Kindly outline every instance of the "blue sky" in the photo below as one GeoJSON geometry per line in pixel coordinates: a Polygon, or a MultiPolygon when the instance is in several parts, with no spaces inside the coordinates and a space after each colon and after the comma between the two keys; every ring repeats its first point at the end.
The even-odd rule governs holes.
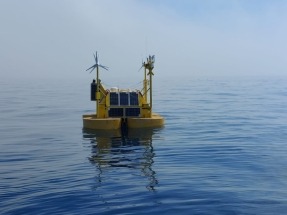
{"type": "Polygon", "coordinates": [[[115,1],[107,0],[103,1],[87,0],[80,1],[72,0],[51,0],[47,1],[27,0],[0,1],[0,23],[1,29],[0,40],[1,44],[0,55],[0,77],[68,77],[77,78],[87,75],[84,70],[93,64],[93,52],[98,51],[100,55],[100,62],[110,67],[110,72],[102,75],[106,77],[115,76],[142,77],[137,71],[143,59],[149,54],[156,54],[156,75],[161,76],[227,76],[250,75],[254,76],[279,75],[286,75],[287,25],[287,1],[279,0],[270,1],[264,0],[154,0],[129,0],[115,1]]]}

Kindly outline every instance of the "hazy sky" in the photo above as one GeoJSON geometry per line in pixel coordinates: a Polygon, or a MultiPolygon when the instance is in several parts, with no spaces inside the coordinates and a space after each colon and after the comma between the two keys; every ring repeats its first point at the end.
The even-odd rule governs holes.
{"type": "Polygon", "coordinates": [[[159,76],[174,75],[184,76],[245,75],[287,75],[287,1],[283,0],[147,0],[99,0],[0,0],[0,77],[39,77],[46,77],[57,76],[62,79],[68,76],[76,78],[89,75],[85,70],[94,64],[93,55],[97,50],[100,54],[100,63],[110,67],[110,72],[103,72],[102,76],[114,76],[125,77],[142,76],[138,71],[142,61],[149,54],[156,55],[155,74],[159,76]]]}

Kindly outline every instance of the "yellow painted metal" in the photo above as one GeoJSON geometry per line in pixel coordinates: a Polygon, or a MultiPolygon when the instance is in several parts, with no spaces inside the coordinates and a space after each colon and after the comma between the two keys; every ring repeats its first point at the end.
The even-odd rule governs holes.
{"type": "Polygon", "coordinates": [[[150,109],[152,112],[152,74],[153,76],[152,70],[150,67],[149,70],[150,81],[149,85],[150,83],[150,88],[149,93],[150,91],[150,109]]]}
{"type": "Polygon", "coordinates": [[[107,93],[106,97],[105,98],[105,116],[108,117],[109,115],[110,100],[110,93],[107,93]]]}
{"type": "Polygon", "coordinates": [[[105,118],[109,116],[107,114],[106,116],[105,109],[105,104],[99,104],[98,107],[98,114],[99,114],[97,118],[105,118]]]}
{"type": "Polygon", "coordinates": [[[143,81],[144,87],[144,98],[146,102],[147,100],[147,83],[146,74],[147,76],[146,71],[146,67],[144,67],[144,83],[143,81]]]}
{"type": "Polygon", "coordinates": [[[100,89],[99,84],[99,70],[97,65],[97,71],[96,75],[97,73],[96,78],[97,87],[96,96],[96,108],[97,106],[96,111],[98,119],[100,117],[99,110],[99,100],[98,95],[99,97],[98,93],[99,95],[99,87],[100,89]]]}
{"type": "Polygon", "coordinates": [[[107,93],[107,96],[105,98],[106,107],[109,107],[110,105],[110,93],[107,93]]]}
{"type": "Polygon", "coordinates": [[[141,117],[144,118],[149,118],[153,115],[151,115],[152,113],[150,109],[150,108],[149,104],[143,104],[141,110],[141,117]]]}
{"type": "Polygon", "coordinates": [[[97,101],[100,100],[101,96],[101,93],[100,92],[96,92],[96,99],[97,101]]]}
{"type": "Polygon", "coordinates": [[[151,118],[128,118],[127,121],[128,128],[149,128],[162,127],[164,124],[164,118],[158,114],[153,113],[151,118]]]}
{"type": "Polygon", "coordinates": [[[109,95],[106,91],[106,90],[103,86],[99,80],[99,84],[97,88],[96,96],[97,108],[96,112],[97,118],[106,118],[108,117],[107,106],[107,96],[109,95]]]}
{"type": "Polygon", "coordinates": [[[97,115],[95,114],[90,114],[86,115],[83,115],[83,127],[87,129],[103,130],[107,130],[120,129],[121,125],[121,118],[97,118],[97,115]]]}
{"type": "Polygon", "coordinates": [[[99,78],[99,69],[97,65],[97,70],[96,81],[97,85],[96,96],[96,112],[97,118],[103,118],[109,116],[105,113],[106,111],[106,98],[105,98],[107,94],[105,89],[101,83],[100,79],[99,78]]]}

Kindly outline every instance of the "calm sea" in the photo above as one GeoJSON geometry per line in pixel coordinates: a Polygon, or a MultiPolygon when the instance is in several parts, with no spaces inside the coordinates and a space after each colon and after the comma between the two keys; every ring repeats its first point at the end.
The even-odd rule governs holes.
{"type": "Polygon", "coordinates": [[[5,80],[0,81],[0,214],[60,215],[85,214],[227,214],[287,214],[287,78],[192,78],[179,80],[169,79],[162,80],[154,77],[154,110],[165,117],[166,125],[163,129],[141,130],[130,130],[126,134],[116,133],[98,133],[82,130],[82,114],[93,112],[95,104],[89,101],[89,85],[91,80],[5,80]]]}

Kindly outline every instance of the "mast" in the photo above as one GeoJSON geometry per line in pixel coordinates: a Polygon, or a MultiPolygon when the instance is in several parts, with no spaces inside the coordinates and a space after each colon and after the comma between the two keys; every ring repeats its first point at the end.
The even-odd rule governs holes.
{"type": "Polygon", "coordinates": [[[155,58],[154,54],[153,56],[149,56],[149,68],[150,84],[150,111],[152,115],[152,76],[154,75],[152,71],[154,67],[155,58]]]}
{"type": "Polygon", "coordinates": [[[146,76],[149,75],[149,85],[150,85],[149,89],[150,93],[149,97],[150,103],[150,113],[152,113],[152,76],[154,75],[152,71],[154,67],[155,58],[154,54],[153,56],[149,56],[147,59],[147,63],[144,63],[145,71],[144,87],[145,93],[145,98],[147,102],[147,83],[146,76]],[[146,69],[148,69],[148,74],[146,74],[146,69]]]}
{"type": "Polygon", "coordinates": [[[100,118],[99,106],[100,94],[100,86],[99,71],[99,67],[104,68],[102,69],[108,70],[108,67],[104,66],[100,64],[99,63],[98,59],[98,55],[96,51],[96,56],[94,53],[95,64],[86,70],[87,71],[91,69],[90,73],[96,68],[96,97],[95,95],[96,99],[96,112],[97,118],[100,118]]]}
{"type": "Polygon", "coordinates": [[[147,80],[146,75],[147,77],[146,68],[145,66],[144,69],[144,96],[146,103],[147,101],[147,80]]]}
{"type": "Polygon", "coordinates": [[[96,82],[97,83],[96,92],[96,110],[97,118],[99,118],[99,98],[100,100],[99,95],[100,95],[99,90],[100,87],[99,82],[99,69],[97,64],[96,82]]]}
{"type": "Polygon", "coordinates": [[[152,114],[152,78],[153,72],[152,74],[152,69],[149,70],[149,74],[150,78],[149,76],[150,82],[150,110],[152,114]]]}

